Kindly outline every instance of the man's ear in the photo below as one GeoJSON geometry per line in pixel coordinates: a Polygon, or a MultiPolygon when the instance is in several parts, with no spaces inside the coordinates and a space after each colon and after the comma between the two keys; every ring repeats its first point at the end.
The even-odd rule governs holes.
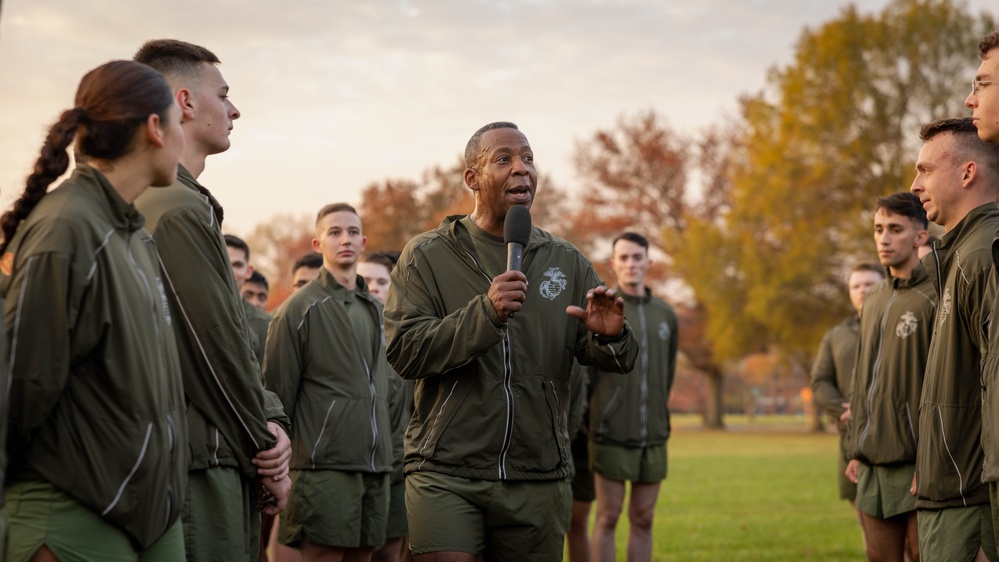
{"type": "Polygon", "coordinates": [[[478,191],[478,171],[474,168],[466,168],[464,175],[464,179],[466,187],[473,191],[478,191]]]}
{"type": "Polygon", "coordinates": [[[322,254],[321,253],[321,249],[319,240],[314,238],[312,241],[312,248],[314,252],[322,254]]]}
{"type": "Polygon", "coordinates": [[[927,230],[921,230],[917,236],[915,240],[915,247],[918,248],[922,246],[926,245],[929,235],[927,230]]]}
{"type": "Polygon", "coordinates": [[[974,181],[977,176],[977,163],[973,161],[967,161],[962,168],[962,187],[968,187],[974,181]]]}
{"type": "Polygon", "coordinates": [[[191,91],[186,88],[181,88],[176,91],[175,96],[178,104],[182,112],[182,122],[193,120],[195,116],[195,109],[193,105],[193,95],[191,91]]]}

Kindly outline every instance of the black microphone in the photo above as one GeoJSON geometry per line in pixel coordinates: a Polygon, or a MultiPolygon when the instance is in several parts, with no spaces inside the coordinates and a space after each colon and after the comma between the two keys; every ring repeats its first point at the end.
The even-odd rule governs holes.
{"type": "Polygon", "coordinates": [[[504,240],[508,248],[507,271],[522,271],[523,252],[529,241],[532,225],[531,216],[528,208],[520,205],[514,205],[508,210],[504,224],[504,240]]]}

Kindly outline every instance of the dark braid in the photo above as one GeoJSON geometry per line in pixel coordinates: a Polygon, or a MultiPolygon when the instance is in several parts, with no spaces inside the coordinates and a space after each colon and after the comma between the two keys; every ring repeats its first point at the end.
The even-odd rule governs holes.
{"type": "Polygon", "coordinates": [[[27,217],[42,198],[46,195],[49,185],[67,171],[69,164],[69,157],[67,149],[72,142],[84,113],[81,108],[74,108],[63,113],[58,121],[50,129],[32,173],[28,178],[26,188],[11,210],[0,216],[0,226],[3,232],[3,242],[0,248],[0,254],[5,250],[14,236],[21,222],[27,217]]]}

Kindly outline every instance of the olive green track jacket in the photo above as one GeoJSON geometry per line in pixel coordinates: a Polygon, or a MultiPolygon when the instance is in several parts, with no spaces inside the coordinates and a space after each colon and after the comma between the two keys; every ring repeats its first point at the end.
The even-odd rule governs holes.
{"type": "Polygon", "coordinates": [[[675,375],[679,336],[677,315],[671,306],[652,295],[650,290],[646,288],[645,296],[637,297],[618,292],[625,300],[625,315],[639,342],[639,354],[634,369],[625,377],[615,374],[611,375],[598,371],[590,404],[589,429],[590,440],[598,444],[634,448],[665,444],[670,434],[670,424],[668,401],[675,375]]]}
{"type": "Polygon", "coordinates": [[[221,208],[205,187],[200,185],[184,167],[180,165],[177,181],[170,187],[149,189],[137,199],[136,206],[147,218],[147,227],[155,239],[163,267],[167,295],[170,301],[188,404],[188,418],[193,470],[222,466],[238,468],[248,477],[256,478],[256,469],[251,461],[259,451],[272,448],[277,441],[266,425],[268,420],[278,421],[287,427],[288,421],[277,397],[264,391],[259,366],[251,345],[252,339],[220,229],[221,208]]]}
{"type": "Polygon", "coordinates": [[[848,427],[840,422],[839,417],[846,411],[842,404],[849,401],[858,344],[858,337],[860,324],[858,316],[853,315],[828,331],[823,337],[811,374],[811,386],[814,396],[814,401],[835,421],[842,437],[848,427]]]}
{"type": "Polygon", "coordinates": [[[915,463],[918,439],[917,430],[919,404],[936,307],[936,291],[923,266],[916,266],[909,279],[889,278],[874,287],[866,298],[861,317],[860,343],[853,382],[850,424],[847,447],[848,455],[871,465],[884,465],[900,463],[915,463]]]}
{"type": "Polygon", "coordinates": [[[357,290],[349,291],[339,284],[326,268],[322,268],[317,278],[289,297],[274,314],[268,334],[264,365],[264,375],[268,387],[278,395],[293,423],[291,469],[383,473],[392,471],[392,431],[388,410],[390,369],[386,360],[380,303],[367,291],[363,278],[359,276],[357,290]],[[377,337],[369,343],[370,349],[362,350],[355,336],[345,302],[352,299],[350,306],[363,306],[371,315],[377,337]]]}
{"type": "Polygon", "coordinates": [[[585,306],[587,291],[601,283],[589,261],[572,245],[535,227],[524,253],[523,270],[528,280],[528,293],[522,310],[506,323],[500,323],[487,294],[492,281],[477,259],[470,235],[458,216],[450,216],[436,229],[416,237],[407,244],[392,275],[392,286],[385,310],[388,358],[402,378],[416,379],[415,410],[406,438],[406,472],[433,471],[469,479],[498,480],[549,480],[566,478],[571,472],[567,419],[570,375],[574,356],[584,365],[596,364],[604,370],[624,373],[632,370],[639,347],[627,324],[621,338],[611,343],[599,343],[576,319],[565,314],[567,304],[585,306]]]}
{"type": "Polygon", "coordinates": [[[981,364],[982,353],[987,343],[989,311],[995,297],[992,268],[991,244],[999,230],[999,209],[994,202],[975,208],[937,243],[922,262],[937,292],[938,299],[920,404],[916,470],[917,482],[917,507],[924,509],[971,506],[989,503],[988,487],[982,482],[983,471],[982,426],[983,380],[981,364]]]}
{"type": "MultiPolygon", "coordinates": [[[[990,311],[988,352],[983,359],[982,385],[983,389],[982,400],[982,444],[984,457],[982,481],[991,482],[999,481],[999,327],[994,323],[999,313],[999,291],[996,286],[999,281],[999,257],[999,234],[991,242],[991,254],[993,269],[989,279],[985,304],[990,311]]],[[[990,221],[994,220],[990,214],[990,221]]]]}
{"type": "Polygon", "coordinates": [[[180,368],[171,323],[176,321],[167,304],[153,240],[142,227],[143,218],[132,205],[125,203],[101,173],[81,163],[70,178],[40,201],[16,234],[0,264],[0,288],[5,296],[4,323],[11,339],[10,354],[11,375],[9,452],[12,460],[10,480],[43,478],[124,531],[144,548],[157,540],[179,517],[187,487],[187,431],[180,368]]]}

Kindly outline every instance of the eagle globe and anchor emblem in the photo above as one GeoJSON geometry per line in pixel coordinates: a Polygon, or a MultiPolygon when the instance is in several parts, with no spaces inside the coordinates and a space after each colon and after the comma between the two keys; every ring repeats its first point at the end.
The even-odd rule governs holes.
{"type": "Polygon", "coordinates": [[[554,300],[567,286],[568,282],[565,274],[561,272],[558,267],[551,267],[543,275],[549,278],[540,284],[539,291],[541,296],[550,300],[554,300]]]}

